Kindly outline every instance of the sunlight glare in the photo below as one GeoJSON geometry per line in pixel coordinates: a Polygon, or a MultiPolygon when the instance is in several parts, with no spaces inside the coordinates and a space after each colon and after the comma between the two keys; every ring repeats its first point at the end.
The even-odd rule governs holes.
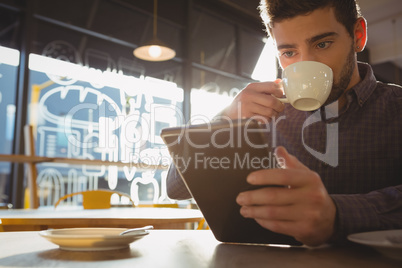
{"type": "Polygon", "coordinates": [[[192,89],[191,94],[191,123],[205,123],[210,120],[220,112],[232,102],[233,98],[226,94],[221,94],[200,89],[192,89]]]}
{"type": "Polygon", "coordinates": [[[271,38],[267,38],[269,39],[264,39],[265,45],[261,53],[254,70],[251,76],[252,79],[260,81],[274,81],[277,77],[276,51],[275,47],[271,38]]]}

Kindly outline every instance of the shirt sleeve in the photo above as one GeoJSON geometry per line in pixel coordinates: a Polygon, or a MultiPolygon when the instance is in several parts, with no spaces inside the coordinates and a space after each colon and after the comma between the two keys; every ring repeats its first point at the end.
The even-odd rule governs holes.
{"type": "Polygon", "coordinates": [[[365,194],[345,195],[341,194],[331,195],[332,198],[337,208],[336,230],[331,242],[346,242],[348,234],[378,230],[397,229],[402,229],[402,184],[394,187],[389,187],[365,194]]]}
{"type": "Polygon", "coordinates": [[[191,199],[192,197],[187,188],[176,168],[173,163],[172,163],[169,168],[167,176],[167,193],[169,198],[178,200],[191,199]]]}

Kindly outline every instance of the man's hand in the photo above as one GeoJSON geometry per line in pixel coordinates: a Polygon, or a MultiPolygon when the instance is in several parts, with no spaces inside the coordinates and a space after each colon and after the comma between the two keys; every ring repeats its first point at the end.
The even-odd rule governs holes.
{"type": "Polygon", "coordinates": [[[278,84],[279,80],[274,81],[276,82],[269,82],[251,83],[238,94],[231,104],[223,111],[223,115],[232,119],[256,117],[257,120],[262,121],[269,121],[271,118],[276,116],[285,109],[283,103],[273,96],[282,97],[283,93],[278,84]]]}
{"type": "Polygon", "coordinates": [[[266,187],[259,189],[240,193],[237,198],[237,202],[241,207],[240,213],[247,218],[254,218],[261,226],[275,232],[292,236],[297,240],[309,246],[316,246],[327,242],[333,233],[336,212],[336,208],[332,200],[328,194],[318,174],[310,170],[300,162],[297,158],[290,154],[282,147],[277,147],[276,154],[279,163],[285,163],[284,169],[270,169],[255,171],[248,176],[247,180],[250,184],[257,185],[281,185],[286,187],[266,187]]]}

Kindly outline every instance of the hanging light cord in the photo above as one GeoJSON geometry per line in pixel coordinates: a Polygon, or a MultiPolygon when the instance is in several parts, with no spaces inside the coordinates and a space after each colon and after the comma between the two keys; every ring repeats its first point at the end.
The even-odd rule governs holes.
{"type": "Polygon", "coordinates": [[[395,83],[400,84],[399,69],[399,68],[396,61],[398,54],[397,33],[396,18],[392,19],[393,29],[394,47],[394,51],[395,59],[394,57],[395,71],[395,83]]]}
{"type": "Polygon", "coordinates": [[[156,39],[157,33],[157,0],[154,0],[154,13],[153,28],[153,35],[154,39],[156,39]]]}
{"type": "Polygon", "coordinates": [[[168,47],[161,42],[157,38],[157,19],[158,21],[157,11],[158,7],[157,0],[154,0],[153,21],[153,39],[142,46],[137,47],[133,52],[134,56],[143,60],[150,61],[165,61],[174,58],[176,54],[174,50],[168,47]]]}

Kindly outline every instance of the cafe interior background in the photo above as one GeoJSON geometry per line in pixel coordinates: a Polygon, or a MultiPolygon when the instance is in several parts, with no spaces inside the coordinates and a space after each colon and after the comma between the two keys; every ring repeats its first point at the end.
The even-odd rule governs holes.
{"type": "MultiPolygon", "coordinates": [[[[258,0],[160,0],[156,3],[152,0],[0,0],[0,154],[24,154],[24,125],[31,125],[34,131],[36,154],[40,156],[119,161],[127,163],[126,167],[74,165],[47,163],[38,164],[37,186],[41,207],[51,206],[63,195],[74,192],[95,189],[111,189],[129,194],[136,204],[161,203],[175,203],[166,194],[166,169],[141,169],[129,164],[169,165],[171,161],[167,149],[159,135],[161,129],[189,123],[205,123],[228,104],[243,87],[252,81],[271,80],[281,76],[277,61],[257,11],[258,0]],[[176,52],[174,58],[163,61],[143,60],[133,55],[133,50],[156,37],[176,52]]],[[[367,49],[358,55],[359,60],[371,63],[378,80],[400,84],[402,63],[402,3],[398,0],[360,0],[362,11],[369,23],[367,49]]],[[[0,161],[0,202],[18,208],[26,206],[26,171],[23,164],[0,161]]]]}

